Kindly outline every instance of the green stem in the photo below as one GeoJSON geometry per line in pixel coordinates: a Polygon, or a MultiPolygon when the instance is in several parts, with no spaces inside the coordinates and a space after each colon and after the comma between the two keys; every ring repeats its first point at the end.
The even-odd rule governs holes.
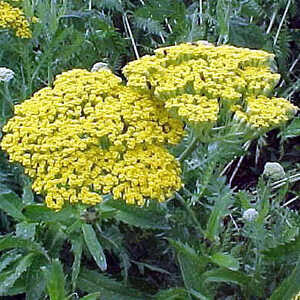
{"type": "Polygon", "coordinates": [[[192,153],[196,146],[198,141],[198,138],[197,137],[193,137],[192,140],[185,150],[184,150],[178,158],[177,160],[181,162],[185,160],[185,158],[189,156],[192,153]]]}
{"type": "Polygon", "coordinates": [[[204,237],[204,230],[203,230],[201,225],[196,217],[194,212],[191,208],[186,202],[181,195],[177,192],[175,194],[176,199],[180,201],[180,202],[185,208],[191,217],[193,221],[196,225],[196,227],[201,233],[204,237]]]}

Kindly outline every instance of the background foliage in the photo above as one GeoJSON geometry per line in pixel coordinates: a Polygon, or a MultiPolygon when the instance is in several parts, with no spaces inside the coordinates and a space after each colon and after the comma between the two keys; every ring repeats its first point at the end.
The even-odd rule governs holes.
{"type": "MultiPolygon", "coordinates": [[[[150,202],[145,208],[131,207],[107,198],[104,202],[92,208],[80,207],[68,207],[57,213],[45,207],[41,198],[32,193],[30,179],[24,176],[22,166],[9,164],[5,153],[0,153],[0,293],[5,299],[58,299],[127,299],[290,299],[300,292],[300,255],[299,146],[300,122],[297,116],[289,125],[245,144],[234,127],[216,133],[215,140],[208,144],[201,144],[182,161],[183,175],[185,187],[171,199],[162,205],[150,202]],[[280,161],[286,172],[286,178],[275,182],[261,175],[266,161],[280,161]],[[249,208],[255,208],[259,214],[252,223],[241,216],[249,208]]],[[[33,26],[33,38],[26,40],[17,39],[10,31],[0,31],[0,65],[12,69],[16,74],[15,79],[6,86],[1,82],[0,122],[1,127],[13,113],[11,104],[22,102],[39,89],[53,82],[55,75],[73,68],[90,68],[96,62],[105,61],[117,75],[126,63],[151,52],[156,48],[182,42],[205,40],[218,44],[225,44],[267,50],[276,54],[276,68],[282,77],[275,94],[288,98],[299,107],[300,73],[300,4],[294,0],[222,0],[214,1],[148,0],[56,1],[24,0],[20,5],[28,17],[37,16],[40,22],[33,26]]],[[[190,142],[189,135],[180,145],[171,151],[179,157],[190,142]]]]}

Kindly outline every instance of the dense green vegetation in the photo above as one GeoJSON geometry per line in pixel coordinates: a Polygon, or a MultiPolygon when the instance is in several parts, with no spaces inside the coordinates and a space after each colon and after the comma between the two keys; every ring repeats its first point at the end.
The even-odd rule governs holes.
{"type": "MultiPolygon", "coordinates": [[[[103,202],[92,207],[82,205],[68,206],[57,212],[46,207],[42,196],[32,191],[30,178],[25,175],[21,165],[9,163],[7,153],[0,151],[0,295],[4,299],[51,300],[74,299],[132,300],[143,299],[165,300],[170,299],[293,299],[300,291],[300,192],[299,188],[300,170],[300,121],[297,115],[283,126],[248,141],[234,126],[215,131],[214,138],[193,148],[188,148],[193,142],[191,131],[178,146],[170,148],[170,152],[181,160],[182,178],[185,186],[166,202],[160,203],[151,200],[143,207],[125,204],[106,195],[103,202]],[[263,175],[266,162],[279,162],[285,171],[277,176],[263,175]]],[[[276,55],[274,68],[282,77],[274,91],[275,95],[289,99],[295,105],[300,107],[300,4],[295,0],[224,0],[212,1],[148,0],[56,1],[5,1],[21,8],[28,19],[34,16],[40,20],[31,26],[32,38],[22,39],[15,36],[13,30],[0,28],[0,66],[14,70],[14,78],[8,82],[0,82],[0,128],[13,116],[13,106],[31,97],[34,92],[53,83],[55,76],[67,70],[82,68],[90,70],[96,62],[105,62],[115,74],[124,78],[121,69],[129,62],[152,52],[157,48],[181,43],[203,40],[219,45],[225,44],[269,51],[276,55]]]]}

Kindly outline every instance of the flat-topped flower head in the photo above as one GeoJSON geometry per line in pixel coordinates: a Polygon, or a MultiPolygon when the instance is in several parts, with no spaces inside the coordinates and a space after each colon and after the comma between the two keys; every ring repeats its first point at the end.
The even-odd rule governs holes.
{"type": "MultiPolygon", "coordinates": [[[[271,66],[275,55],[259,50],[253,50],[225,45],[216,47],[212,44],[201,42],[189,43],[157,49],[152,56],[147,55],[138,60],[129,63],[123,70],[128,81],[128,85],[143,93],[148,93],[159,102],[163,103],[168,110],[193,126],[204,126],[206,129],[208,124],[214,125],[218,119],[221,111],[229,114],[239,106],[244,107],[252,112],[245,120],[255,127],[272,127],[288,119],[292,114],[287,113],[292,111],[293,107],[287,100],[280,98],[270,98],[273,89],[279,80],[279,74],[272,73],[271,66]],[[270,108],[263,109],[267,101],[270,108]]],[[[241,114],[240,109],[237,115],[241,114]]]]}
{"type": "Polygon", "coordinates": [[[15,33],[16,36],[20,38],[30,38],[32,37],[32,33],[30,29],[30,24],[26,18],[23,11],[20,9],[16,7],[14,7],[8,3],[3,1],[0,1],[0,29],[12,29],[15,33]]]}
{"type": "Polygon", "coordinates": [[[22,163],[27,174],[34,179],[33,188],[37,193],[46,194],[46,203],[51,208],[60,209],[65,202],[93,204],[101,201],[101,194],[112,193],[128,202],[141,204],[150,197],[161,201],[166,194],[177,189],[180,184],[179,167],[162,146],[166,144],[177,144],[183,135],[183,124],[169,115],[162,105],[122,84],[121,79],[105,68],[95,72],[76,69],[57,76],[53,86],[44,88],[34,94],[32,98],[15,107],[15,114],[3,128],[5,134],[0,146],[8,152],[11,161],[22,163]],[[129,155],[139,157],[139,162],[127,160],[129,155]],[[169,178],[167,183],[161,179],[162,173],[169,178]],[[138,174],[143,178],[144,189],[141,181],[133,174],[138,174]],[[120,185],[123,186],[118,193],[112,191],[120,185]],[[161,183],[156,182],[154,178],[155,171],[161,183]],[[154,155],[154,149],[160,156],[154,155]],[[154,167],[158,158],[159,164],[154,167]]]}
{"type": "Polygon", "coordinates": [[[287,100],[283,98],[277,98],[275,97],[269,98],[263,95],[259,96],[246,97],[246,110],[243,110],[241,106],[233,106],[233,110],[235,111],[235,118],[243,122],[245,122],[253,128],[264,131],[277,127],[288,121],[297,111],[299,109],[287,100]]]}

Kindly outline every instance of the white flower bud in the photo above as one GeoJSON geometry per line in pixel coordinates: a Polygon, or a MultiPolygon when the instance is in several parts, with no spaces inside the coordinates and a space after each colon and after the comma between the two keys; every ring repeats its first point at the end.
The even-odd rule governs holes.
{"type": "Polygon", "coordinates": [[[251,208],[249,210],[248,208],[245,212],[244,210],[243,217],[243,219],[250,222],[254,221],[258,216],[258,212],[255,210],[257,209],[251,208]]]}
{"type": "Polygon", "coordinates": [[[263,175],[270,178],[274,180],[279,180],[285,177],[285,172],[283,168],[279,163],[275,162],[267,162],[264,167],[263,175]]]}
{"type": "Polygon", "coordinates": [[[0,81],[7,82],[8,82],[12,79],[14,78],[15,73],[11,70],[7,68],[3,67],[0,67],[0,81]]]}
{"type": "Polygon", "coordinates": [[[108,64],[101,62],[97,62],[99,63],[95,63],[92,68],[91,71],[92,72],[97,72],[104,69],[105,70],[110,70],[110,67],[109,69],[108,64]]]}

